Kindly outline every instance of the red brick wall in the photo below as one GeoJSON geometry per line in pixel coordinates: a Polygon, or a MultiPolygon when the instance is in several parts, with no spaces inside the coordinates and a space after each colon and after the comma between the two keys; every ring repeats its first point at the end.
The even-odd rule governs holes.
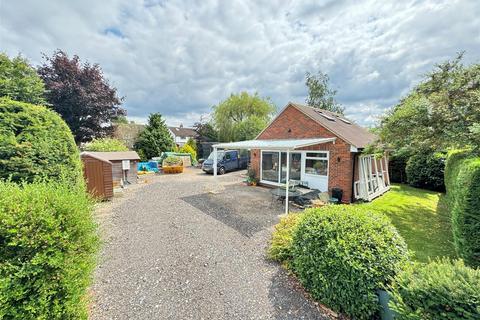
{"type": "MultiPolygon", "coordinates": [[[[353,155],[350,151],[350,145],[326,129],[294,107],[288,106],[282,113],[269,127],[259,135],[258,139],[290,139],[313,138],[320,138],[337,137],[335,143],[329,143],[303,148],[303,150],[326,150],[330,151],[329,167],[329,191],[334,187],[340,187],[343,191],[343,202],[351,202],[352,193],[353,155]]],[[[260,172],[260,150],[256,149],[251,151],[251,166],[256,172],[258,177],[260,172]]]]}

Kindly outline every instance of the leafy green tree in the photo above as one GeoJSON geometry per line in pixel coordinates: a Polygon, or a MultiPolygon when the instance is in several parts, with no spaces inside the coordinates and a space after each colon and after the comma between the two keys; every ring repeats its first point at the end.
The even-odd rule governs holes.
{"type": "Polygon", "coordinates": [[[204,121],[203,119],[200,119],[200,121],[195,123],[194,126],[193,126],[197,134],[196,136],[196,140],[197,144],[200,142],[204,142],[217,141],[218,137],[218,133],[212,123],[208,121],[204,121]]]}
{"type": "Polygon", "coordinates": [[[4,53],[0,53],[0,97],[8,97],[14,100],[40,105],[45,103],[44,95],[45,91],[44,83],[37,73],[35,69],[31,67],[28,61],[20,55],[11,59],[4,53]]]}
{"type": "Polygon", "coordinates": [[[95,139],[85,145],[83,149],[86,151],[99,151],[103,152],[122,151],[127,151],[129,150],[127,146],[120,140],[112,138],[98,138],[100,139],[95,139]]]}
{"type": "Polygon", "coordinates": [[[345,108],[343,107],[335,100],[336,90],[330,88],[329,83],[329,78],[327,74],[320,72],[316,75],[307,72],[306,75],[305,83],[308,89],[308,96],[305,102],[310,106],[321,109],[327,110],[338,113],[343,115],[345,108]]]}
{"type": "Polygon", "coordinates": [[[59,50],[54,53],[52,57],[45,56],[45,62],[37,71],[45,83],[47,91],[46,97],[53,110],[59,113],[71,129],[77,143],[90,141],[95,138],[109,136],[113,131],[113,121],[119,117],[125,115],[125,110],[121,108],[122,98],[118,98],[116,88],[111,87],[98,64],[81,63],[79,57],[75,55],[71,60],[64,52],[59,50]]]}
{"type": "Polygon", "coordinates": [[[261,98],[257,93],[250,95],[246,92],[242,92],[238,94],[233,94],[227,99],[214,107],[214,125],[218,132],[218,137],[220,141],[239,141],[252,139],[262,131],[275,112],[276,108],[269,98],[261,98]]]}
{"type": "Polygon", "coordinates": [[[455,59],[436,65],[435,69],[405,98],[382,119],[380,127],[380,134],[383,141],[398,149],[418,150],[428,148],[438,151],[442,151],[449,148],[480,147],[480,64],[474,64],[467,66],[462,64],[463,54],[459,54],[455,59]]]}
{"type": "Polygon", "coordinates": [[[159,157],[162,152],[171,151],[174,146],[174,141],[163,118],[160,113],[154,113],[149,116],[148,123],[145,128],[138,137],[134,147],[137,151],[142,159],[143,160],[147,160],[153,157],[159,157]]]}
{"type": "Polygon", "coordinates": [[[113,122],[113,123],[117,125],[120,124],[129,124],[129,122],[127,118],[126,117],[126,116],[121,115],[123,116],[119,116],[111,122],[113,122]]]}

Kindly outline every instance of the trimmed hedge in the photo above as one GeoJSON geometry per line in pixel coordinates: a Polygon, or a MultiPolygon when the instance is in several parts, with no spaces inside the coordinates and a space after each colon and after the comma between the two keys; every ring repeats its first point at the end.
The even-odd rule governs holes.
{"type": "Polygon", "coordinates": [[[83,180],[79,153],[69,128],[57,113],[44,107],[15,101],[5,98],[0,98],[0,179],[10,179],[15,182],[24,181],[30,182],[34,180],[44,178],[57,180],[63,177],[73,184],[81,183],[83,180]]]}
{"type": "Polygon", "coordinates": [[[400,270],[408,258],[407,248],[405,242],[386,216],[357,206],[347,205],[337,205],[307,210],[294,233],[293,242],[293,267],[300,280],[312,296],[336,311],[342,312],[357,319],[370,319],[378,315],[379,305],[376,290],[383,288],[389,284],[389,280],[400,270]]]}
{"type": "Polygon", "coordinates": [[[268,250],[268,254],[271,259],[276,261],[288,263],[293,257],[292,249],[293,239],[293,235],[295,230],[297,226],[304,214],[300,213],[291,213],[281,218],[279,223],[275,227],[270,244],[270,246],[268,250]]]}
{"type": "Polygon", "coordinates": [[[446,259],[425,264],[414,264],[396,276],[392,285],[389,290],[392,297],[389,305],[397,314],[395,319],[436,319],[480,319],[480,270],[476,270],[466,267],[462,261],[451,262],[446,259]]]}
{"type": "Polygon", "coordinates": [[[407,162],[405,169],[408,184],[414,187],[437,191],[444,191],[445,189],[444,181],[445,159],[445,155],[446,154],[426,151],[424,152],[420,152],[410,157],[407,162]]]}
{"type": "Polygon", "coordinates": [[[56,183],[46,183],[18,184],[0,181],[0,319],[87,319],[87,308],[86,289],[90,282],[94,264],[94,253],[97,247],[97,235],[91,212],[92,204],[83,187],[56,183]]]}
{"type": "Polygon", "coordinates": [[[451,214],[454,243],[458,256],[464,259],[465,263],[473,267],[480,267],[480,158],[469,151],[461,150],[449,152],[446,167],[445,182],[447,193],[448,204],[451,214]]]}

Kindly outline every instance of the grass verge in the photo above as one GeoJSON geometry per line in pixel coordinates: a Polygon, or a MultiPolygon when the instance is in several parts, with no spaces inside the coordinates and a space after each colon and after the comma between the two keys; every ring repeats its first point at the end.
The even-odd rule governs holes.
{"type": "Polygon", "coordinates": [[[450,221],[450,215],[446,203],[445,194],[416,188],[401,184],[393,184],[389,192],[369,203],[363,203],[358,205],[386,214],[404,238],[407,243],[409,249],[414,252],[414,259],[420,262],[428,262],[429,258],[442,257],[455,257],[455,253],[452,241],[452,233],[450,221]]]}

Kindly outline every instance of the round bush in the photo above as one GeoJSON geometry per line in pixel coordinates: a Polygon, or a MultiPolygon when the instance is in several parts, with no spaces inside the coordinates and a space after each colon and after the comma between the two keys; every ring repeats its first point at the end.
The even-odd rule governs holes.
{"type": "Polygon", "coordinates": [[[23,180],[31,182],[36,178],[52,178],[56,180],[61,177],[73,183],[78,183],[82,181],[81,163],[79,153],[69,128],[58,114],[42,106],[37,106],[26,103],[17,102],[6,98],[0,98],[0,179],[11,179],[16,182],[23,180]]]}
{"type": "Polygon", "coordinates": [[[397,313],[396,319],[439,319],[480,319],[480,271],[466,267],[462,261],[451,262],[447,260],[432,261],[428,264],[414,264],[396,276],[389,290],[392,296],[389,306],[397,313]]]}
{"type": "Polygon", "coordinates": [[[445,189],[444,181],[445,161],[446,157],[444,153],[420,152],[410,157],[405,168],[408,184],[414,187],[438,191],[444,191],[445,189]]]}
{"type": "Polygon", "coordinates": [[[92,206],[91,202],[82,186],[63,185],[58,183],[46,183],[18,184],[0,181],[0,319],[86,319],[87,307],[86,290],[90,282],[94,264],[94,253],[97,247],[97,235],[91,212],[92,206]]]}
{"type": "Polygon", "coordinates": [[[313,297],[336,311],[344,313],[357,319],[370,319],[376,316],[379,306],[376,291],[389,283],[389,279],[401,270],[408,257],[406,244],[386,216],[352,205],[336,205],[315,209],[307,210],[305,216],[300,222],[294,234],[293,241],[293,267],[300,280],[313,297]]]}

